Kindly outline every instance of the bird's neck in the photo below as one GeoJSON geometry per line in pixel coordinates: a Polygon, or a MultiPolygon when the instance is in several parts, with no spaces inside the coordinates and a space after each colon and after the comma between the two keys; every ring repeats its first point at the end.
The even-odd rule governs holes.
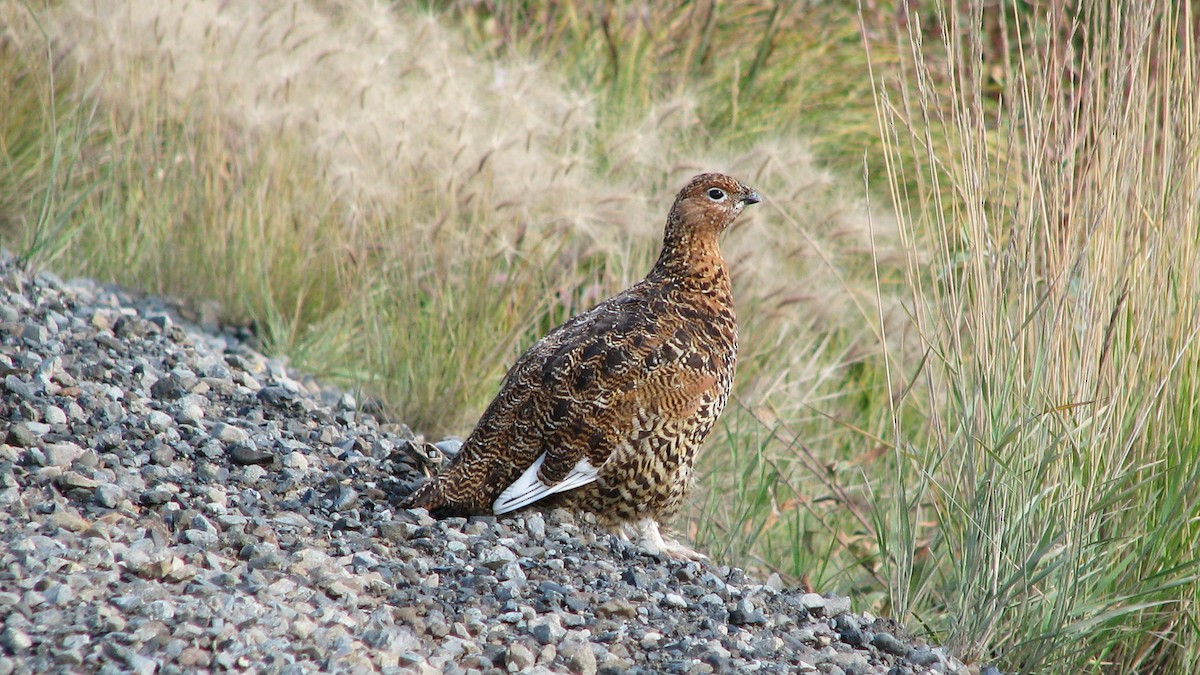
{"type": "Polygon", "coordinates": [[[716,292],[728,295],[730,291],[729,273],[719,249],[716,236],[684,236],[668,237],[651,274],[672,281],[685,287],[695,287],[706,292],[716,292]]]}

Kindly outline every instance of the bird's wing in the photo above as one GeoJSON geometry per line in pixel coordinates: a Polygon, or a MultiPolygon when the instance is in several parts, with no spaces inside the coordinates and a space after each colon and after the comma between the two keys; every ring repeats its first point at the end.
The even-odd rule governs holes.
{"type": "Polygon", "coordinates": [[[499,493],[492,506],[496,515],[521,508],[554,494],[581,487],[597,480],[606,461],[619,446],[638,441],[637,435],[657,428],[663,419],[685,419],[695,412],[716,383],[706,354],[696,360],[697,351],[687,332],[664,332],[661,320],[644,302],[628,301],[587,314],[585,319],[569,323],[530,350],[513,369],[504,387],[537,392],[527,403],[533,410],[526,416],[538,431],[542,450],[525,470],[499,493]]]}
{"type": "Polygon", "coordinates": [[[493,513],[498,515],[519,509],[551,495],[574,489],[595,481],[599,475],[599,469],[591,465],[588,457],[582,457],[564,479],[556,483],[548,485],[539,478],[539,473],[549,453],[543,453],[524,472],[517,480],[501,492],[493,505],[493,513]]]}

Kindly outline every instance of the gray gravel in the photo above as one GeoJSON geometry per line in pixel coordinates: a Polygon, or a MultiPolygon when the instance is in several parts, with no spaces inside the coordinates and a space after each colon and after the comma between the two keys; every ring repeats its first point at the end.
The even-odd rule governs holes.
{"type": "Polygon", "coordinates": [[[778,578],[756,581],[738,569],[656,558],[563,511],[440,521],[394,506],[418,479],[431,453],[402,425],[383,425],[361,411],[352,397],[290,372],[229,335],[184,324],[168,303],[84,281],[62,282],[51,274],[25,275],[7,255],[0,257],[0,663],[0,674],[41,672],[192,672],[200,669],[300,673],[324,671],[616,673],[631,672],[892,673],[969,672],[943,650],[914,640],[892,621],[850,613],[850,599],[784,588],[778,578]]]}

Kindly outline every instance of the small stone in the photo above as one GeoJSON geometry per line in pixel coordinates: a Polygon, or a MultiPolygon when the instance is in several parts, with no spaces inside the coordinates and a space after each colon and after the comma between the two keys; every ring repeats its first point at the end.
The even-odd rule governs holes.
{"type": "Polygon", "coordinates": [[[227,443],[246,443],[249,439],[249,435],[245,430],[223,422],[219,422],[212,428],[211,435],[218,440],[227,443]]]}
{"type": "Polygon", "coordinates": [[[165,431],[171,424],[172,420],[170,416],[161,411],[154,410],[146,415],[146,421],[149,428],[158,431],[165,431]]]}
{"type": "Polygon", "coordinates": [[[237,443],[229,448],[228,453],[230,458],[234,463],[242,465],[258,465],[271,464],[274,460],[274,454],[270,452],[262,451],[245,443],[237,443]]]}
{"type": "Polygon", "coordinates": [[[70,586],[66,584],[55,584],[46,590],[45,595],[47,602],[53,605],[62,606],[66,605],[74,600],[75,596],[70,586]]]}
{"type": "Polygon", "coordinates": [[[47,521],[51,526],[73,532],[81,532],[89,527],[88,521],[72,511],[64,510],[60,510],[51,514],[47,521]]]}
{"type": "Polygon", "coordinates": [[[845,596],[833,596],[826,599],[825,610],[826,616],[831,617],[835,617],[850,611],[851,607],[850,598],[845,596]]]}
{"type": "Polygon", "coordinates": [[[905,659],[914,664],[920,666],[931,666],[940,660],[938,655],[930,649],[926,648],[914,648],[905,653],[905,659]]]}
{"type": "Polygon", "coordinates": [[[304,472],[308,471],[310,463],[306,455],[301,452],[291,452],[283,456],[282,461],[283,466],[300,472],[304,472]]]}
{"type": "Polygon", "coordinates": [[[558,648],[559,653],[563,658],[568,668],[579,675],[595,675],[597,671],[597,663],[595,655],[589,643],[580,641],[571,640],[560,644],[558,648]]]}
{"type": "Polygon", "coordinates": [[[611,599],[600,605],[596,612],[598,616],[613,618],[634,619],[637,615],[637,611],[635,606],[627,600],[619,599],[611,599]]]}
{"type": "Polygon", "coordinates": [[[483,565],[490,569],[497,570],[517,560],[516,554],[510,549],[502,545],[493,548],[483,560],[483,565]]]}
{"type": "Polygon", "coordinates": [[[187,393],[180,378],[172,372],[157,380],[150,388],[150,393],[153,398],[160,400],[174,400],[180,398],[187,393]]]}
{"type": "Polygon", "coordinates": [[[125,497],[125,491],[115,484],[105,483],[99,485],[95,491],[94,498],[97,504],[106,508],[113,509],[117,507],[125,497]]]}
{"type": "Polygon", "coordinates": [[[56,406],[48,406],[44,411],[42,416],[45,423],[51,425],[65,425],[68,419],[66,413],[60,408],[56,406]]]}
{"type": "Polygon", "coordinates": [[[100,484],[99,482],[84,476],[74,471],[67,471],[56,478],[55,482],[63,490],[75,489],[92,490],[96,489],[100,484]]]}
{"type": "Polygon", "coordinates": [[[525,516],[526,525],[531,539],[535,541],[543,541],[546,537],[546,525],[544,517],[539,513],[535,512],[525,516]]]}
{"type": "Polygon", "coordinates": [[[330,502],[332,509],[336,511],[341,511],[349,509],[357,503],[360,494],[354,488],[347,484],[339,483],[327,493],[326,497],[330,502]]]}
{"type": "Polygon", "coordinates": [[[891,634],[886,632],[880,632],[875,634],[872,640],[872,645],[885,652],[898,656],[902,656],[906,654],[908,650],[907,646],[891,634]]]}
{"type": "Polygon", "coordinates": [[[84,449],[77,444],[72,442],[63,442],[47,445],[44,449],[44,465],[65,468],[78,458],[84,453],[84,449]]]}
{"type": "Polygon", "coordinates": [[[166,487],[160,485],[141,493],[139,497],[139,501],[142,505],[149,506],[158,506],[171,501],[174,495],[172,491],[166,487]]]}
{"type": "Polygon", "coordinates": [[[18,423],[10,427],[5,439],[5,443],[18,447],[28,448],[36,446],[38,442],[38,438],[30,429],[26,424],[18,423]]]}
{"type": "Polygon", "coordinates": [[[49,339],[49,332],[46,326],[39,323],[30,322],[26,323],[22,331],[22,338],[28,343],[35,347],[40,345],[49,339]]]}
{"type": "Polygon", "coordinates": [[[715,670],[719,672],[724,672],[729,670],[732,653],[727,649],[717,640],[711,640],[708,644],[706,650],[701,657],[702,661],[708,664],[715,670]]]}
{"type": "Polygon", "coordinates": [[[204,418],[204,409],[200,404],[193,400],[185,400],[179,407],[175,414],[176,421],[181,424],[189,424],[194,426],[198,426],[204,418]]]}
{"type": "Polygon", "coordinates": [[[218,542],[218,535],[214,532],[205,531],[196,529],[188,529],[183,531],[180,535],[181,541],[204,548],[211,548],[216,546],[218,542]]]}
{"type": "Polygon", "coordinates": [[[866,643],[866,639],[856,620],[851,616],[847,614],[840,614],[836,620],[836,628],[843,642],[853,647],[863,647],[866,643]]]}
{"type": "Polygon", "coordinates": [[[161,466],[169,466],[174,462],[176,454],[175,449],[168,445],[161,445],[150,452],[150,459],[153,464],[161,466]]]}
{"type": "Polygon", "coordinates": [[[264,387],[257,392],[257,398],[264,404],[275,406],[284,406],[295,398],[295,394],[286,388],[278,385],[270,385],[264,387]]]}
{"type": "Polygon", "coordinates": [[[510,672],[520,672],[530,667],[534,662],[535,656],[530,650],[520,643],[513,643],[508,648],[505,658],[505,662],[506,666],[510,672]]]}
{"type": "Polygon", "coordinates": [[[5,377],[4,383],[7,390],[18,397],[28,400],[36,399],[37,393],[33,385],[25,382],[19,377],[14,374],[10,374],[5,377]]]}
{"type": "Polygon", "coordinates": [[[176,663],[183,668],[205,668],[212,664],[212,659],[209,651],[200,647],[192,646],[184,649],[176,659],[176,663]]]}
{"type": "Polygon", "coordinates": [[[158,327],[160,331],[168,329],[172,324],[168,315],[164,314],[155,314],[146,318],[148,322],[158,327]]]}
{"type": "Polygon", "coordinates": [[[557,644],[566,635],[566,629],[562,626],[561,619],[558,615],[554,614],[544,615],[529,622],[528,627],[529,632],[540,644],[545,645],[557,644]]]}
{"type": "Polygon", "coordinates": [[[674,593],[669,593],[664,596],[663,603],[664,606],[676,609],[686,609],[688,605],[687,600],[681,595],[674,593]]]}
{"type": "Polygon", "coordinates": [[[820,595],[815,593],[806,593],[800,597],[800,602],[810,613],[819,614],[823,612],[826,606],[826,599],[820,595]]]}
{"type": "Polygon", "coordinates": [[[839,653],[835,654],[830,660],[831,663],[841,669],[847,675],[854,673],[865,675],[872,670],[870,664],[864,656],[860,653],[856,652],[839,653]]]}
{"type": "Polygon", "coordinates": [[[32,640],[29,635],[16,628],[10,626],[0,633],[0,644],[13,654],[20,654],[30,649],[33,644],[32,640]]]}

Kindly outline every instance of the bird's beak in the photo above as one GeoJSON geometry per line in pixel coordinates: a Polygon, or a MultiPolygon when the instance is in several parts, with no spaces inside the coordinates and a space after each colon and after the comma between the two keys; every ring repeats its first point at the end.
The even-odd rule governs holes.
{"type": "Polygon", "coordinates": [[[743,196],[742,200],[744,204],[754,204],[758,203],[762,200],[759,195],[756,191],[752,190],[743,196]]]}

